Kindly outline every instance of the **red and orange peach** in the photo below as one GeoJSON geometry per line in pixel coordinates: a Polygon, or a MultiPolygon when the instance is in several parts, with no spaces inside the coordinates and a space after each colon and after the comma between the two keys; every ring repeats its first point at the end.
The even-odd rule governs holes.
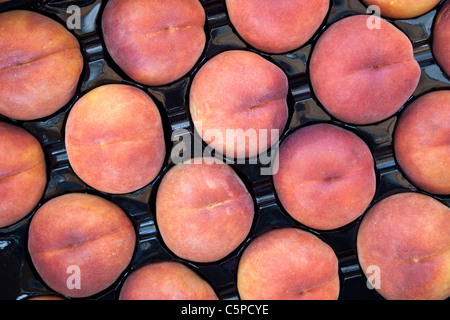
{"type": "Polygon", "coordinates": [[[158,189],[156,201],[156,222],[162,238],[166,246],[175,254],[181,258],[197,262],[213,262],[224,258],[238,247],[245,239],[249,233],[253,222],[254,214],[254,205],[252,197],[238,175],[228,164],[211,161],[201,158],[196,158],[172,167],[164,176],[158,189]]]}
{"type": "Polygon", "coordinates": [[[394,1],[390,0],[363,0],[366,5],[370,6],[374,5],[379,7],[381,15],[388,18],[399,19],[408,19],[417,17],[426,13],[434,8],[441,0],[398,0],[394,1]]]}
{"type": "Polygon", "coordinates": [[[450,194],[450,90],[441,90],[426,94],[413,101],[400,116],[394,132],[394,149],[397,161],[400,168],[409,180],[418,187],[426,191],[437,194],[450,194]]]}
{"type": "Polygon", "coordinates": [[[76,102],[70,112],[67,120],[65,141],[69,161],[75,173],[90,186],[104,192],[116,194],[121,194],[135,191],[150,183],[157,175],[162,167],[166,152],[166,148],[161,116],[157,107],[150,96],[140,89],[132,86],[119,84],[110,84],[101,86],[89,92],[76,102]]]}
{"type": "Polygon", "coordinates": [[[284,53],[298,48],[304,45],[314,34],[317,31],[324,20],[329,8],[330,0],[324,0],[313,1],[305,0],[248,0],[244,1],[236,0],[226,0],[226,5],[229,17],[232,24],[243,39],[252,46],[262,51],[273,53],[284,53]]]}
{"type": "Polygon", "coordinates": [[[329,230],[338,228],[348,224],[363,214],[373,199],[376,188],[376,180],[373,157],[366,143],[354,133],[330,124],[318,124],[297,129],[280,145],[278,171],[273,177],[274,186],[278,197],[285,210],[297,221],[309,227],[324,230],[329,230]]]}
{"type": "Polygon", "coordinates": [[[241,50],[229,50],[221,53],[210,59],[195,75],[190,92],[190,113],[196,130],[207,143],[218,152],[227,156],[237,158],[253,157],[270,148],[283,132],[288,118],[287,96],[288,92],[288,80],[282,69],[255,53],[241,50]]]}
{"type": "Polygon", "coordinates": [[[115,282],[130,263],[134,252],[136,236],[133,224],[126,214],[121,208],[109,201],[94,195],[73,193],[57,197],[45,203],[36,213],[31,220],[28,237],[28,249],[34,266],[44,282],[51,288],[64,296],[78,298],[92,296],[106,289],[115,282]]]}
{"type": "Polygon", "coordinates": [[[389,22],[380,18],[380,28],[373,28],[368,26],[369,15],[354,15],[335,22],[320,36],[312,52],[310,64],[310,77],[313,90],[316,96],[325,109],[333,116],[342,121],[354,124],[370,124],[384,120],[396,113],[409,99],[417,87],[421,74],[420,66],[414,58],[412,43],[406,35],[389,22]]]}
{"type": "Polygon", "coordinates": [[[133,271],[126,279],[120,291],[119,299],[122,300],[219,300],[211,285],[194,271],[185,265],[181,263],[173,261],[163,261],[161,262],[153,262],[133,271]]]}
{"type": "Polygon", "coordinates": [[[391,300],[432,300],[445,299],[450,296],[450,209],[446,206],[433,198],[419,193],[406,192],[387,197],[374,205],[363,218],[357,234],[357,252],[361,268],[371,282],[372,286],[385,298],[391,300]]]}
{"type": "Polygon", "coordinates": [[[110,0],[105,7],[102,19],[102,27],[104,39],[107,49],[112,58],[123,71],[134,80],[146,85],[164,85],[179,79],[191,70],[199,59],[205,47],[206,37],[204,29],[205,19],[204,9],[198,0],[110,0]]]}
{"type": "Polygon", "coordinates": [[[435,57],[438,63],[444,72],[450,77],[450,50],[449,46],[450,38],[450,1],[447,0],[436,16],[433,29],[432,48],[435,57]]]}
{"type": "Polygon", "coordinates": [[[29,11],[19,10],[0,13],[0,114],[18,120],[33,120],[51,115],[66,105],[75,94],[83,68],[83,58],[78,41],[63,25],[43,15],[29,11]]]}
{"type": "Polygon", "coordinates": [[[340,292],[340,285],[337,256],[329,245],[311,233],[295,228],[282,228],[269,231],[252,240],[244,252],[239,262],[237,272],[237,284],[241,300],[337,300],[340,292]]]}
{"type": "Polygon", "coordinates": [[[19,221],[31,212],[35,206],[37,206],[43,195],[47,181],[47,177],[46,162],[44,152],[38,140],[30,133],[20,127],[2,122],[0,122],[0,228],[6,227],[19,221]]]}

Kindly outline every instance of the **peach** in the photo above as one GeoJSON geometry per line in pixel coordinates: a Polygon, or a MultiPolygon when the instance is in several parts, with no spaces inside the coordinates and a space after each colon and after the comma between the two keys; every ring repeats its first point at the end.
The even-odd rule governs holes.
{"type": "Polygon", "coordinates": [[[305,0],[280,0],[276,1],[270,0],[248,0],[244,1],[236,0],[226,0],[226,5],[229,17],[232,24],[243,39],[252,46],[262,51],[273,53],[282,53],[290,51],[300,47],[306,43],[314,34],[319,28],[326,16],[330,5],[330,0],[324,0],[313,1],[305,0]]]}
{"type": "Polygon", "coordinates": [[[0,114],[18,120],[33,120],[51,115],[66,105],[75,94],[83,68],[83,58],[78,41],[63,25],[43,15],[29,11],[19,10],[0,13],[0,76],[0,114]]]}
{"type": "Polygon", "coordinates": [[[30,223],[28,242],[28,249],[34,266],[44,282],[51,288],[64,296],[78,298],[91,296],[100,292],[109,287],[115,282],[130,263],[134,252],[136,237],[133,224],[126,214],[121,208],[109,201],[95,195],[73,193],[59,196],[45,203],[36,213],[30,223]]]}
{"type": "Polygon", "coordinates": [[[450,46],[448,45],[450,41],[450,1],[447,0],[444,5],[440,10],[436,17],[434,24],[433,33],[432,47],[434,55],[438,63],[444,72],[450,77],[450,46]]]}
{"type": "Polygon", "coordinates": [[[338,260],[333,250],[330,246],[313,234],[296,228],[286,227],[269,231],[253,239],[242,255],[237,268],[237,283],[239,295],[242,300],[337,300],[340,290],[340,283],[338,271],[338,260]]]}
{"type": "Polygon", "coordinates": [[[204,9],[198,0],[109,0],[106,6],[102,18],[102,27],[104,39],[107,49],[112,58],[123,71],[134,80],[146,85],[156,86],[170,83],[182,77],[192,69],[202,54],[206,43],[206,37],[204,29],[205,19],[204,9]]]}
{"type": "Polygon", "coordinates": [[[373,157],[366,143],[354,133],[330,124],[317,124],[297,129],[280,145],[278,172],[273,175],[273,180],[276,193],[284,209],[297,221],[309,227],[324,230],[329,230],[338,228],[348,224],[363,214],[373,198],[376,190],[376,180],[373,157]]]}
{"type": "Polygon", "coordinates": [[[310,74],[313,91],[324,108],[333,116],[342,121],[354,124],[370,124],[384,120],[396,113],[412,95],[418,84],[421,73],[419,65],[414,58],[412,45],[407,36],[389,22],[380,18],[380,28],[368,28],[368,15],[354,15],[335,22],[320,36],[312,53],[310,64],[310,74]]]}
{"type": "Polygon", "coordinates": [[[363,218],[357,234],[357,252],[361,268],[379,293],[388,300],[432,300],[445,299],[450,296],[450,209],[446,206],[433,198],[419,193],[406,192],[387,197],[374,205],[363,218]]]}
{"type": "Polygon", "coordinates": [[[217,162],[208,158],[195,158],[172,167],[163,178],[157,192],[156,205],[156,222],[161,236],[166,246],[175,254],[181,258],[197,262],[214,262],[226,257],[240,245],[248,235],[253,222],[254,214],[254,206],[253,199],[246,187],[235,171],[228,164],[217,162]]]}
{"type": "Polygon", "coordinates": [[[437,194],[450,194],[450,90],[442,90],[426,94],[413,101],[405,110],[401,115],[394,131],[394,149],[397,162],[407,178],[415,185],[426,191],[437,194]]]}
{"type": "Polygon", "coordinates": [[[119,84],[111,84],[99,87],[86,94],[74,105],[67,119],[65,140],[69,161],[74,171],[82,180],[95,189],[108,193],[121,194],[135,191],[150,183],[157,175],[161,169],[165,158],[166,148],[161,116],[157,107],[150,96],[140,89],[132,86],[119,84]]]}
{"type": "Polygon", "coordinates": [[[126,279],[120,291],[119,300],[218,300],[216,293],[209,283],[188,267],[181,263],[172,261],[164,261],[160,262],[153,262],[133,271],[126,279]]]}
{"type": "Polygon", "coordinates": [[[195,75],[190,92],[190,112],[196,131],[202,136],[203,140],[218,152],[230,157],[245,158],[254,156],[266,150],[279,138],[286,125],[288,117],[288,108],[287,104],[288,84],[287,77],[279,67],[255,53],[239,50],[231,50],[220,53],[208,61],[195,75]]]}
{"type": "Polygon", "coordinates": [[[42,147],[37,139],[30,133],[20,127],[2,122],[0,122],[0,228],[9,226],[19,221],[27,215],[37,206],[43,195],[47,181],[46,161],[42,147]]]}
{"type": "Polygon", "coordinates": [[[374,5],[379,7],[381,15],[388,18],[399,19],[408,19],[417,17],[426,13],[434,8],[441,0],[398,0],[394,1],[390,0],[363,0],[365,4],[369,6],[374,5]]]}
{"type": "Polygon", "coordinates": [[[42,301],[40,300],[49,301],[55,301],[53,300],[59,301],[68,300],[60,296],[56,295],[36,295],[26,299],[29,300],[37,300],[42,301]]]}

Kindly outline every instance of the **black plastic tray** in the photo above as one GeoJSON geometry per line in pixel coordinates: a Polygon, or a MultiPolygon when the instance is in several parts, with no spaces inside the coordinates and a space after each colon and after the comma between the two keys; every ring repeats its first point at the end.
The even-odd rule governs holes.
{"type": "MultiPolygon", "coordinates": [[[[82,29],[70,30],[79,40],[83,52],[85,65],[76,95],[67,105],[54,115],[37,121],[16,121],[0,116],[0,120],[23,127],[39,139],[45,151],[48,170],[48,184],[40,203],[28,216],[12,226],[0,230],[0,300],[18,300],[37,295],[57,294],[47,287],[35,270],[27,250],[27,236],[29,224],[34,213],[43,203],[57,196],[71,192],[85,192],[101,196],[117,204],[127,212],[136,227],[137,239],[136,251],[129,267],[111,287],[88,299],[109,300],[117,299],[124,279],[133,270],[149,262],[175,259],[190,266],[212,284],[221,300],[238,300],[239,296],[236,285],[236,272],[240,255],[250,240],[269,229],[286,226],[294,226],[314,233],[333,248],[339,259],[339,270],[341,283],[340,300],[383,300],[375,290],[369,289],[357,259],[355,241],[359,224],[362,217],[342,228],[330,231],[319,231],[308,228],[291,219],[281,205],[274,190],[271,177],[260,173],[261,164],[240,164],[227,158],[249,188],[255,203],[255,219],[251,232],[246,241],[227,257],[215,263],[195,263],[179,259],[167,249],[161,239],[155,220],[155,199],[158,186],[163,176],[172,165],[170,153],[175,144],[186,135],[190,135],[192,143],[204,144],[195,132],[189,114],[188,99],[191,80],[199,68],[214,55],[229,49],[239,49],[253,51],[273,62],[283,69],[288,77],[290,87],[288,101],[290,114],[288,123],[281,140],[299,127],[321,122],[331,123],[353,131],[367,143],[374,157],[377,180],[377,188],[372,204],[388,196],[399,192],[410,191],[425,193],[450,206],[450,196],[436,196],[419,189],[410,183],[403,175],[396,162],[392,147],[392,135],[398,117],[403,109],[384,121],[371,125],[355,126],[340,122],[328,114],[315,96],[310,84],[308,70],[309,59],[317,39],[326,27],[335,21],[354,14],[366,14],[366,6],[359,0],[333,0],[324,23],[309,42],[297,50],[284,54],[271,55],[254,49],[245,43],[235,31],[228,18],[224,0],[201,0],[207,16],[205,27],[207,42],[204,52],[195,67],[182,79],[166,86],[156,87],[144,86],[132,80],[117,66],[109,55],[102,39],[101,16],[107,1],[92,0],[66,1],[10,1],[0,2],[0,12],[17,9],[31,10],[49,16],[64,25],[71,14],[66,11],[71,4],[81,7],[82,29]],[[167,154],[164,166],[157,178],[149,185],[133,193],[122,195],[112,195],[100,192],[87,186],[74,174],[68,161],[64,143],[64,128],[68,113],[75,102],[86,93],[98,86],[110,83],[122,83],[135,86],[147,91],[159,108],[162,117],[167,145],[167,154]]],[[[450,89],[450,81],[435,62],[430,45],[435,14],[445,1],[441,2],[434,10],[416,19],[404,20],[389,20],[409,37],[413,44],[415,57],[421,67],[422,73],[419,85],[408,102],[425,93],[440,89],[450,89]]]]}

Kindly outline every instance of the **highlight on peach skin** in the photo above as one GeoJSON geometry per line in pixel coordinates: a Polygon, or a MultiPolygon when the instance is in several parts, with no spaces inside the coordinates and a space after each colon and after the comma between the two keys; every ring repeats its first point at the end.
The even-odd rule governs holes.
{"type": "Polygon", "coordinates": [[[370,289],[372,280],[380,277],[374,287],[384,298],[391,300],[436,300],[445,299],[450,296],[450,208],[432,197],[420,193],[406,192],[387,197],[375,204],[362,219],[357,235],[357,253],[360,265],[367,278],[370,289]]]}

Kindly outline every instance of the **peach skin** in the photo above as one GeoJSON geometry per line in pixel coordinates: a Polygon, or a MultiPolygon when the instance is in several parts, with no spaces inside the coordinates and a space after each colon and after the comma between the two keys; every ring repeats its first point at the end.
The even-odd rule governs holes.
{"type": "Polygon", "coordinates": [[[140,89],[132,86],[119,84],[110,84],[101,86],[89,92],[76,102],[69,114],[66,125],[65,139],[67,152],[69,161],[75,173],[86,183],[90,186],[101,191],[114,194],[122,194],[136,191],[148,184],[154,179],[162,168],[166,152],[166,148],[161,116],[157,107],[150,96],[140,89]]]}
{"type": "Polygon", "coordinates": [[[363,214],[373,199],[376,188],[376,180],[373,156],[365,142],[355,134],[349,131],[330,124],[316,124],[296,130],[282,142],[279,151],[279,170],[273,177],[276,193],[284,209],[297,221],[311,228],[323,230],[330,230],[345,226],[363,214]]]}
{"type": "Polygon", "coordinates": [[[218,54],[204,64],[195,76],[191,87],[189,104],[190,112],[196,131],[200,134],[204,141],[218,152],[227,156],[241,159],[255,156],[271,147],[274,141],[278,140],[286,125],[288,117],[288,108],[287,104],[288,84],[287,77],[279,67],[255,53],[241,50],[230,50],[218,54]]]}
{"type": "Polygon", "coordinates": [[[150,263],[132,272],[126,279],[120,291],[119,300],[218,300],[216,293],[209,283],[188,267],[181,263],[173,261],[163,261],[150,263]]]}
{"type": "Polygon", "coordinates": [[[191,70],[199,59],[204,49],[206,42],[206,37],[204,29],[205,21],[205,11],[198,0],[109,0],[106,6],[102,18],[102,27],[104,39],[107,49],[113,59],[122,70],[134,80],[146,85],[155,86],[165,85],[179,79],[191,70]]]}
{"type": "Polygon", "coordinates": [[[30,133],[20,127],[6,123],[0,121],[0,228],[9,226],[19,221],[30,213],[38,204],[44,193],[47,181],[47,177],[46,162],[44,152],[38,140],[30,133]]]}
{"type": "Polygon", "coordinates": [[[254,219],[254,205],[252,197],[235,171],[228,165],[224,163],[211,163],[202,158],[195,158],[172,167],[163,178],[157,192],[156,205],[156,223],[165,245],[180,258],[203,263],[217,261],[224,258],[239,246],[249,234],[254,219]]]}
{"type": "Polygon", "coordinates": [[[73,193],[60,196],[52,199],[44,204],[36,213],[31,220],[28,237],[28,250],[34,266],[44,282],[55,291],[67,297],[82,298],[94,295],[108,288],[115,282],[130,263],[134,252],[136,237],[133,224],[124,211],[116,205],[100,197],[94,195],[73,193]]]}
{"type": "Polygon", "coordinates": [[[437,300],[449,298],[450,292],[450,209],[440,202],[431,197],[418,193],[407,192],[390,196],[376,203],[363,218],[357,234],[357,252],[362,271],[369,277],[379,277],[378,283],[374,282],[375,288],[383,297],[389,300],[437,300]]]}
{"type": "Polygon", "coordinates": [[[397,19],[406,19],[415,18],[428,12],[434,8],[441,0],[398,0],[394,1],[390,0],[363,0],[365,4],[369,6],[374,5],[380,7],[381,15],[388,18],[397,19]]]}
{"type": "Polygon", "coordinates": [[[63,25],[43,15],[29,11],[21,10],[7,11],[0,14],[0,114],[16,120],[34,120],[52,115],[67,104],[75,94],[83,68],[83,58],[78,41],[63,25]]]}
{"type": "Polygon", "coordinates": [[[418,98],[411,103],[400,116],[394,132],[394,149],[397,162],[405,175],[413,184],[422,189],[431,193],[440,194],[450,194],[450,90],[441,90],[428,93],[418,98]]]}
{"type": "Polygon", "coordinates": [[[284,53],[298,48],[302,46],[311,39],[315,32],[317,31],[327,15],[330,4],[330,0],[318,0],[314,1],[306,0],[279,0],[275,1],[271,0],[226,0],[227,11],[232,24],[236,29],[241,37],[252,46],[262,51],[272,53],[284,53]]]}
{"type": "Polygon", "coordinates": [[[316,236],[311,233],[295,228],[282,228],[269,231],[253,239],[243,253],[238,265],[237,274],[237,285],[241,300],[337,300],[340,292],[340,283],[338,269],[338,260],[332,248],[316,236]]]}
{"type": "Polygon", "coordinates": [[[316,96],[325,109],[333,116],[342,121],[359,125],[372,124],[386,119],[393,115],[406,103],[417,87],[422,71],[414,58],[412,44],[406,35],[386,20],[380,19],[380,28],[369,28],[367,24],[369,15],[354,15],[340,20],[328,27],[318,40],[312,52],[310,64],[310,77],[313,90],[316,96]]]}
{"type": "Polygon", "coordinates": [[[433,31],[432,36],[432,49],[435,57],[442,70],[450,77],[450,15],[450,1],[447,0],[444,5],[440,10],[435,19],[433,31]]]}

